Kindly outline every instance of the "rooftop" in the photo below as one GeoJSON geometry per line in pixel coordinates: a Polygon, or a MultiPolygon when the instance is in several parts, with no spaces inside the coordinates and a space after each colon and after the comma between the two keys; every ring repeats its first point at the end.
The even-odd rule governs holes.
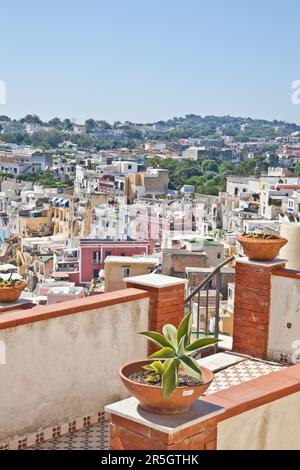
{"type": "Polygon", "coordinates": [[[155,265],[160,263],[160,258],[156,257],[138,256],[107,256],[105,260],[105,264],[113,263],[124,264],[143,264],[147,263],[155,265]]]}

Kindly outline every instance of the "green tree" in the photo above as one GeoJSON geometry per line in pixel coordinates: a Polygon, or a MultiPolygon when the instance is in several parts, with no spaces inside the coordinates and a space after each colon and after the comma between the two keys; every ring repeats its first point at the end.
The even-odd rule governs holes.
{"type": "Polygon", "coordinates": [[[41,119],[36,115],[34,113],[33,115],[29,114],[24,117],[25,118],[20,119],[20,123],[37,124],[38,124],[42,125],[43,123],[41,119]]]}
{"type": "Polygon", "coordinates": [[[93,119],[89,119],[85,121],[85,125],[87,132],[89,132],[97,128],[97,122],[93,119]]]}
{"type": "Polygon", "coordinates": [[[48,121],[48,125],[52,127],[57,127],[55,128],[62,129],[64,127],[63,122],[58,118],[56,117],[48,121]]]}

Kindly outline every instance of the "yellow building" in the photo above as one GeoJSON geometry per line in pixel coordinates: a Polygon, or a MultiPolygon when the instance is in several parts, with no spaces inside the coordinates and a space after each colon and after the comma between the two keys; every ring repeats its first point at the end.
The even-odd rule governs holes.
{"type": "Polygon", "coordinates": [[[138,276],[151,273],[160,262],[160,259],[155,257],[139,256],[108,256],[105,260],[104,266],[105,286],[105,292],[110,292],[126,288],[126,284],[123,280],[124,278],[138,276]]]}
{"type": "Polygon", "coordinates": [[[40,237],[52,235],[53,231],[52,212],[51,207],[47,210],[37,210],[31,211],[26,215],[20,215],[19,220],[19,232],[21,237],[40,237]]]}

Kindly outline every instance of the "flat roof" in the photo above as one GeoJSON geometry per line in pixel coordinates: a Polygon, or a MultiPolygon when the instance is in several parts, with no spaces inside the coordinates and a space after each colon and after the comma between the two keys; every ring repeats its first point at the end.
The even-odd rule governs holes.
{"type": "Polygon", "coordinates": [[[143,264],[147,263],[154,264],[159,264],[160,262],[160,258],[158,257],[144,257],[124,256],[107,256],[105,260],[105,264],[107,263],[134,264],[143,264]]]}

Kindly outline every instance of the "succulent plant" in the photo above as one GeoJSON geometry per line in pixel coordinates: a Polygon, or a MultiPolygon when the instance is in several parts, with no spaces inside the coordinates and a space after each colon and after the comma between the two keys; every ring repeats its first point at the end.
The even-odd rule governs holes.
{"type": "Polygon", "coordinates": [[[161,379],[163,395],[165,399],[169,398],[177,388],[179,381],[179,372],[181,371],[203,383],[201,369],[198,363],[191,355],[202,349],[206,348],[217,343],[219,340],[215,338],[209,337],[202,338],[191,342],[192,330],[192,311],[181,321],[178,330],[174,325],[168,324],[163,327],[163,334],[151,331],[139,333],[161,348],[161,349],[150,356],[149,358],[165,360],[163,362],[159,361],[155,361],[149,365],[144,366],[145,370],[152,372],[147,379],[149,382],[161,379]]]}
{"type": "Polygon", "coordinates": [[[19,280],[6,280],[0,279],[0,287],[17,287],[23,285],[23,281],[19,280]]]}
{"type": "Polygon", "coordinates": [[[252,232],[248,233],[244,232],[242,235],[243,237],[251,239],[266,240],[276,239],[277,237],[275,236],[262,233],[252,232]]]}

